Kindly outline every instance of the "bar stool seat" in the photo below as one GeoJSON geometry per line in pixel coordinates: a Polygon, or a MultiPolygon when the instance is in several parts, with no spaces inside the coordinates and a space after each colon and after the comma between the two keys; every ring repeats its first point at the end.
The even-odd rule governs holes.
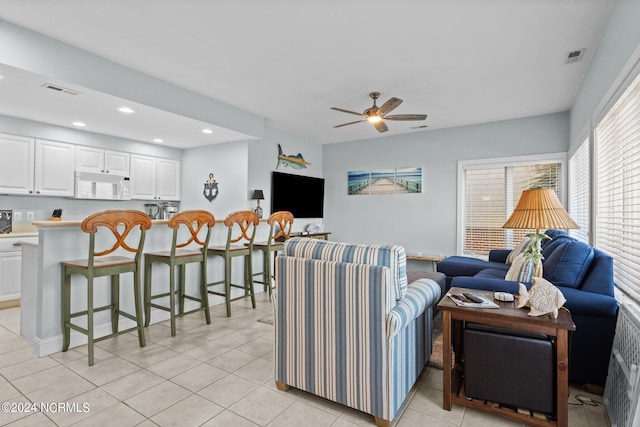
{"type": "Polygon", "coordinates": [[[140,347],[146,346],[143,325],[140,283],[141,258],[146,232],[151,226],[151,220],[144,212],[132,210],[106,210],[89,216],[81,223],[81,229],[90,235],[89,242],[89,259],[62,262],[62,309],[63,351],[67,351],[70,344],[70,329],[86,334],[88,339],[88,365],[94,365],[94,343],[118,335],[137,330],[140,347]],[[71,275],[83,275],[87,280],[87,310],[71,313],[71,275]],[[135,309],[135,315],[120,310],[120,274],[133,272],[133,289],[135,309]],[[111,304],[94,308],[94,278],[111,276],[111,304]],[[98,338],[94,338],[94,312],[110,310],[112,333],[98,338]],[[111,248],[101,251],[95,251],[95,237],[99,229],[104,227],[111,231],[115,241],[111,248]],[[119,332],[118,325],[120,315],[136,322],[135,326],[119,332]],[[139,237],[136,244],[127,243],[127,238],[134,229],[139,229],[139,237]],[[71,318],[87,316],[87,327],[85,328],[71,322],[71,318]],[[120,249],[136,254],[133,259],[118,255],[106,256],[120,249]]]}
{"type": "Polygon", "coordinates": [[[255,212],[246,210],[234,212],[226,217],[224,223],[228,230],[227,240],[226,245],[209,247],[208,252],[209,256],[219,256],[223,258],[225,274],[224,280],[210,283],[206,286],[210,287],[224,283],[224,291],[211,290],[207,291],[212,294],[225,297],[227,317],[230,317],[231,311],[230,303],[235,300],[249,296],[251,297],[252,306],[255,310],[255,295],[253,286],[252,259],[251,255],[257,227],[259,223],[259,218],[255,212]],[[244,285],[232,284],[232,259],[236,257],[244,257],[244,285]],[[241,288],[245,291],[243,296],[231,298],[231,288],[241,288]]]}
{"type": "Polygon", "coordinates": [[[176,336],[176,317],[199,311],[204,311],[206,323],[211,323],[207,289],[207,252],[212,229],[215,225],[215,218],[210,212],[202,210],[190,210],[180,212],[171,217],[166,225],[173,230],[171,250],[149,253],[145,253],[145,283],[144,290],[145,312],[145,326],[149,326],[152,307],[170,312],[171,330],[171,335],[176,336]],[[153,263],[161,263],[169,266],[169,288],[168,292],[152,295],[152,267],[153,263]],[[200,297],[187,295],[185,291],[186,281],[185,266],[192,263],[200,263],[200,297]],[[200,307],[184,312],[184,298],[200,302],[200,307]],[[169,306],[152,303],[152,299],[159,299],[169,297],[169,306]],[[178,243],[178,238],[181,227],[187,237],[184,242],[178,243]],[[178,266],[179,280],[177,290],[175,282],[175,270],[178,266]],[[178,314],[176,314],[175,299],[177,293],[178,299],[178,314]],[[204,230],[206,230],[206,237],[202,237],[204,230]]]}
{"type": "Polygon", "coordinates": [[[265,242],[255,242],[253,248],[262,252],[263,260],[263,271],[255,273],[252,276],[262,276],[262,280],[254,280],[254,283],[259,283],[264,285],[265,291],[268,291],[270,302],[272,294],[272,288],[271,279],[274,277],[275,267],[272,273],[271,264],[271,254],[283,250],[285,240],[289,239],[292,225],[294,221],[294,217],[292,213],[287,211],[279,211],[270,215],[266,222],[270,225],[269,239],[265,242]]]}

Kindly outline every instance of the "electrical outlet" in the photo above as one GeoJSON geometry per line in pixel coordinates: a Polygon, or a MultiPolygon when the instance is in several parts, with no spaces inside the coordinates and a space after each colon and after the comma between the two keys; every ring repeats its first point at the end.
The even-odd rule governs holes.
{"type": "Polygon", "coordinates": [[[20,212],[14,211],[13,216],[13,220],[16,222],[18,222],[22,221],[22,212],[20,212]]]}
{"type": "Polygon", "coordinates": [[[34,212],[27,212],[27,221],[33,221],[34,219],[34,212]]]}

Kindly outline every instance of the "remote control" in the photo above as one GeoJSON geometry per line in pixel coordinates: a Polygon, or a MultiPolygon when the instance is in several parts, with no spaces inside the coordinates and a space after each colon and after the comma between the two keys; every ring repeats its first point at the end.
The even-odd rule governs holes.
{"type": "Polygon", "coordinates": [[[463,293],[464,296],[475,303],[480,303],[484,302],[484,300],[471,293],[465,292],[467,293],[463,293]]]}
{"type": "Polygon", "coordinates": [[[462,302],[466,301],[468,299],[462,294],[453,294],[452,297],[462,302]]]}

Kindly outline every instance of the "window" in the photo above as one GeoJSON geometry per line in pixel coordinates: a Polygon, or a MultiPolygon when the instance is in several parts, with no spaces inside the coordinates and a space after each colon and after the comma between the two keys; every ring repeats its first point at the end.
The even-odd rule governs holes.
{"type": "Polygon", "coordinates": [[[568,165],[569,183],[569,195],[568,212],[572,218],[580,227],[580,229],[570,230],[570,234],[574,237],[589,244],[590,213],[590,162],[589,139],[587,137],[569,159],[568,165]]]}
{"type": "Polygon", "coordinates": [[[614,256],[614,276],[616,284],[636,300],[640,300],[640,74],[634,80],[597,125],[595,129],[595,149],[597,162],[596,189],[595,246],[614,256]]]}
{"type": "Polygon", "coordinates": [[[561,176],[565,155],[560,153],[543,156],[527,156],[514,158],[459,162],[460,181],[462,186],[460,193],[462,198],[458,205],[463,210],[460,214],[458,252],[467,255],[487,255],[490,249],[503,248],[511,248],[521,240],[526,234],[536,230],[517,230],[503,229],[502,226],[511,214],[523,190],[536,187],[553,188],[560,198],[561,176]]]}

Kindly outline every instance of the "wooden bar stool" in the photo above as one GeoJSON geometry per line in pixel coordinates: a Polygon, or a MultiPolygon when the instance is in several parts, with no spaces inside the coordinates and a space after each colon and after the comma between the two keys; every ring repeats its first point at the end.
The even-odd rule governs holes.
{"type": "Polygon", "coordinates": [[[137,330],[140,347],[145,346],[141,300],[140,280],[141,258],[146,232],[151,226],[151,220],[146,213],[134,210],[106,210],[89,216],[81,223],[81,230],[90,234],[88,259],[66,262],[62,262],[62,305],[63,351],[67,351],[70,344],[70,330],[72,329],[88,335],[88,365],[94,365],[94,343],[118,335],[137,330]],[[79,312],[71,313],[71,277],[75,274],[85,276],[87,280],[87,310],[79,312]],[[132,272],[135,310],[135,316],[120,310],[120,299],[119,294],[120,274],[132,272]],[[94,309],[94,277],[111,276],[111,304],[94,309]],[[112,333],[98,338],[94,338],[94,313],[103,310],[111,310],[112,333]],[[95,236],[101,226],[110,230],[116,241],[110,249],[95,251],[95,236]],[[118,331],[119,316],[123,316],[136,322],[136,326],[122,331],[118,331]],[[139,227],[140,236],[135,245],[130,245],[126,240],[130,233],[139,227]],[[87,327],[83,328],[70,322],[72,318],[87,315],[87,327]],[[120,248],[135,254],[134,258],[113,255],[107,256],[120,248]]]}
{"type": "Polygon", "coordinates": [[[254,283],[259,283],[263,284],[265,289],[269,294],[269,300],[271,300],[272,290],[271,280],[273,276],[271,269],[271,254],[283,250],[284,245],[284,241],[290,237],[291,228],[294,221],[294,217],[292,213],[287,211],[281,211],[271,214],[267,221],[270,226],[269,239],[265,242],[254,243],[253,249],[262,251],[263,257],[263,265],[264,267],[262,272],[254,273],[253,276],[262,276],[262,281],[254,280],[254,283]]]}
{"type": "Polygon", "coordinates": [[[224,280],[208,284],[208,286],[220,285],[224,283],[224,292],[209,290],[209,293],[225,297],[226,303],[227,317],[230,317],[231,311],[230,302],[250,295],[252,303],[252,308],[256,307],[253,285],[252,264],[252,257],[251,257],[256,230],[259,223],[259,218],[255,212],[246,210],[234,212],[226,217],[224,223],[228,230],[227,242],[225,246],[214,246],[209,248],[208,254],[222,257],[224,259],[225,271],[225,276],[224,280]],[[240,256],[244,257],[244,285],[240,285],[231,283],[232,275],[232,259],[240,256]],[[231,287],[239,288],[243,288],[245,292],[244,296],[231,298],[231,287]],[[234,238],[234,229],[238,230],[239,234],[234,238]]]}
{"type": "Polygon", "coordinates": [[[145,312],[145,326],[150,325],[151,307],[169,311],[171,316],[171,335],[176,336],[176,319],[175,297],[178,293],[179,301],[179,316],[199,311],[204,311],[207,324],[211,324],[207,288],[207,251],[212,229],[215,224],[215,218],[210,212],[202,210],[192,210],[179,212],[170,218],[167,225],[173,230],[172,244],[170,251],[145,254],[145,283],[144,290],[145,312]],[[152,295],[152,263],[162,263],[169,266],[169,291],[161,294],[152,295]],[[185,266],[190,263],[200,263],[200,299],[185,294],[185,266]],[[200,302],[200,307],[186,312],[184,310],[184,298],[200,302]],[[152,303],[152,299],[163,298],[169,296],[169,307],[152,303]],[[178,237],[182,225],[187,240],[178,244],[178,237]],[[179,285],[177,291],[175,284],[175,267],[179,267],[179,285]],[[203,230],[206,225],[206,236],[202,238],[203,230]]]}

